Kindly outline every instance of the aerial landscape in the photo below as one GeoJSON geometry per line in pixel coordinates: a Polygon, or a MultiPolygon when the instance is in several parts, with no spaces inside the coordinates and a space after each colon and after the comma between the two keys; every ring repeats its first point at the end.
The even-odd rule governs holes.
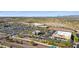
{"type": "Polygon", "coordinates": [[[0,11],[0,48],[79,48],[79,11],[49,11],[51,12],[47,11],[23,11],[25,12],[19,11],[0,11]]]}

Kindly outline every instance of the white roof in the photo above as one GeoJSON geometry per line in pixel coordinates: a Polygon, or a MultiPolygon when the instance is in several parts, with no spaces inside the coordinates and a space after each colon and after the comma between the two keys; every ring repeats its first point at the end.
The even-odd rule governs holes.
{"type": "Polygon", "coordinates": [[[37,23],[33,23],[33,25],[38,26],[42,25],[44,24],[37,23]]]}

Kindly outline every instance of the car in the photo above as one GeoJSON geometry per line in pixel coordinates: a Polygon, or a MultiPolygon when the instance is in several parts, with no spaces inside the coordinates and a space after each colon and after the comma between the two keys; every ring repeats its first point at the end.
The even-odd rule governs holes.
{"type": "Polygon", "coordinates": [[[51,45],[53,46],[49,46],[49,48],[57,48],[57,46],[51,45]]]}
{"type": "Polygon", "coordinates": [[[35,46],[39,45],[36,43],[31,44],[34,46],[35,46]]]}

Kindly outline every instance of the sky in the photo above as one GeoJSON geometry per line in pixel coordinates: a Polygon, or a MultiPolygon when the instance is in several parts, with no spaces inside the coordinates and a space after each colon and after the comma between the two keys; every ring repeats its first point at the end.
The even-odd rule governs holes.
{"type": "Polygon", "coordinates": [[[0,17],[51,17],[62,16],[75,15],[79,15],[79,11],[0,11],[0,17]]]}

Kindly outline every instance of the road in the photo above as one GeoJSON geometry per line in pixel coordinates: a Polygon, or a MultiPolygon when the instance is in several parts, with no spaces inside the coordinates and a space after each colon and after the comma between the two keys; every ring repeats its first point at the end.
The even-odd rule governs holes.
{"type": "MultiPolygon", "coordinates": [[[[39,45],[33,47],[40,48],[47,48],[52,45],[49,45],[42,43],[35,41],[33,41],[39,45]]],[[[13,37],[14,39],[18,39],[24,41],[25,43],[23,44],[27,45],[25,44],[31,41],[30,38],[25,38],[13,37]]]]}
{"type": "Polygon", "coordinates": [[[1,44],[8,47],[13,48],[45,48],[49,47],[38,43],[37,44],[39,45],[34,46],[31,44],[30,43],[30,42],[24,39],[23,41],[22,39],[22,43],[20,42],[14,42],[6,40],[0,40],[0,44],[1,44]]]}

